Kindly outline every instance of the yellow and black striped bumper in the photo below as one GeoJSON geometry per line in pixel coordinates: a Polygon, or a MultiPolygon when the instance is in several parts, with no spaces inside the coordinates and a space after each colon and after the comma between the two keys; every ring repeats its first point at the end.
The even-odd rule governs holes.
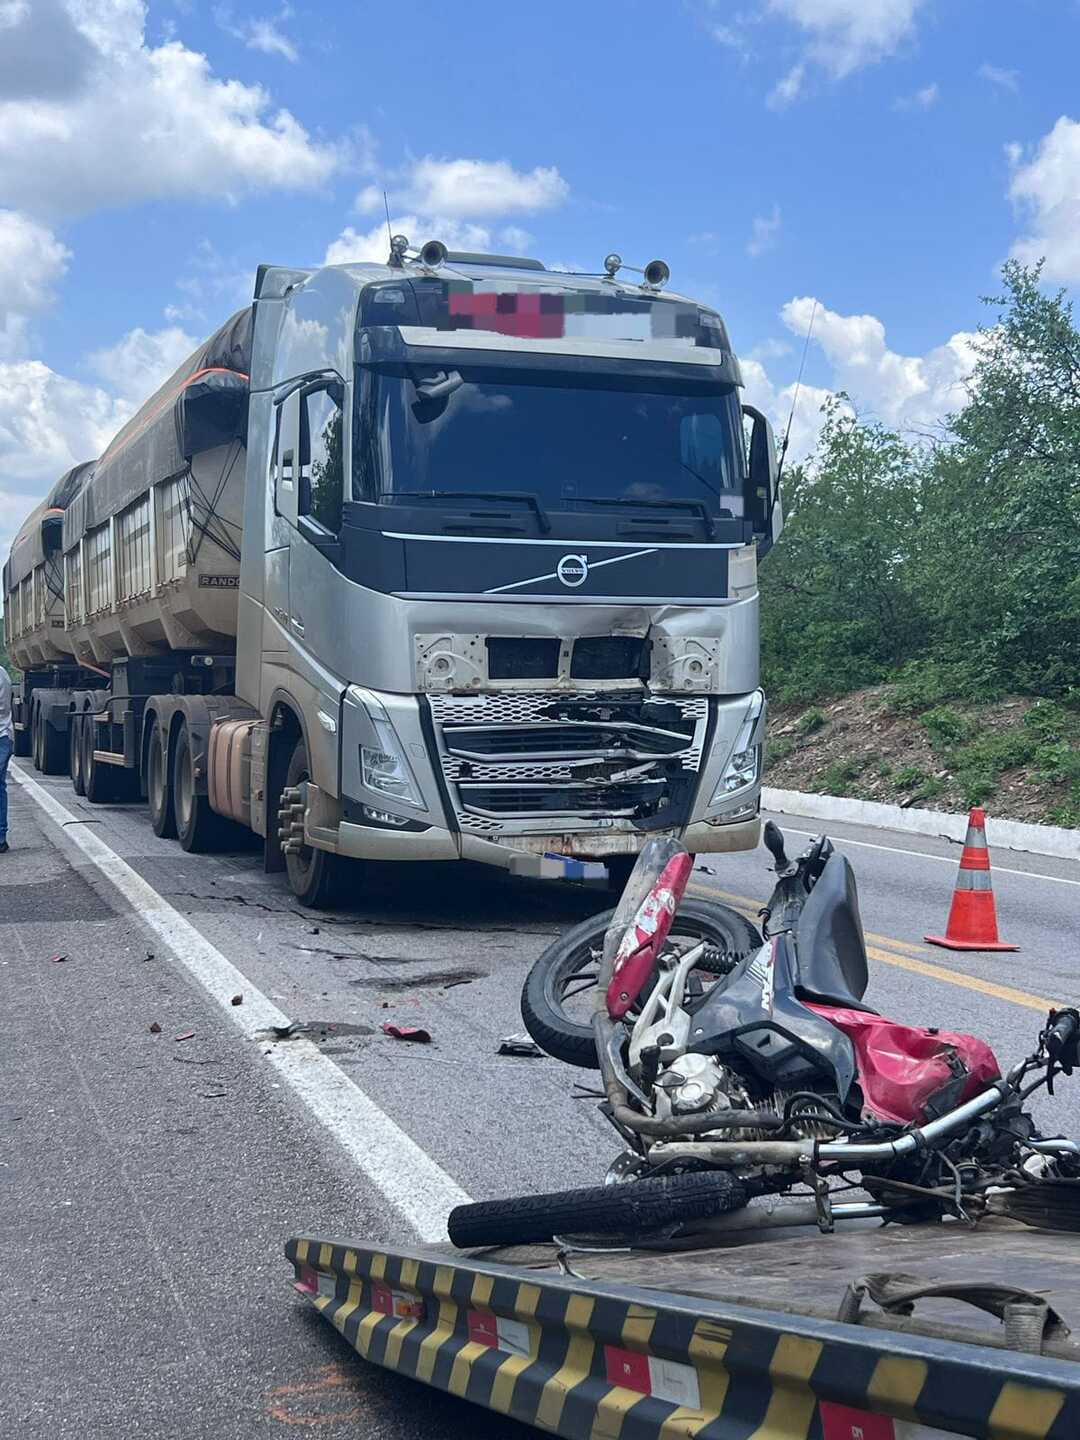
{"type": "Polygon", "coordinates": [[[578,1279],[423,1251],[388,1251],[297,1236],[285,1245],[299,1289],[365,1359],[570,1440],[930,1440],[950,1434],[1000,1440],[1080,1440],[1080,1367],[1065,1361],[693,1299],[687,1296],[578,1279]]]}

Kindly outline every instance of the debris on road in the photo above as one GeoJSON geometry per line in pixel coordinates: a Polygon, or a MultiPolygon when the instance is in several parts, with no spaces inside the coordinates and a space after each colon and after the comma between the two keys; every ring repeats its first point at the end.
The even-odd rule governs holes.
{"type": "Polygon", "coordinates": [[[155,1021],[150,1024],[149,1029],[150,1033],[155,1035],[162,1033],[162,1027],[159,1022],[155,1021]]]}
{"type": "Polygon", "coordinates": [[[405,1025],[399,1025],[389,1021],[383,1023],[382,1028],[383,1032],[395,1039],[417,1043],[431,1043],[432,1037],[428,1031],[420,1027],[405,1025]]]}
{"type": "Polygon", "coordinates": [[[526,1033],[516,1033],[503,1038],[499,1043],[496,1053],[503,1056],[510,1056],[544,1058],[544,1053],[538,1045],[526,1033]]]}
{"type": "Polygon", "coordinates": [[[66,954],[57,954],[52,957],[51,963],[60,963],[66,961],[68,957],[66,954]]]}
{"type": "Polygon", "coordinates": [[[232,996],[231,1001],[231,1005],[235,1007],[241,1005],[243,1001],[243,997],[242,993],[237,993],[232,996]]]}
{"type": "Polygon", "coordinates": [[[155,956],[155,952],[151,950],[147,950],[146,954],[144,958],[146,962],[154,960],[155,956]]]}
{"type": "Polygon", "coordinates": [[[196,1031],[187,1031],[175,1036],[175,1040],[177,1043],[187,1041],[195,1038],[196,1031]]]}
{"type": "Polygon", "coordinates": [[[272,1025],[269,1027],[271,1037],[280,1040],[286,1040],[292,1038],[298,1034],[301,1028],[298,1022],[291,1022],[285,1025],[272,1025]]]}

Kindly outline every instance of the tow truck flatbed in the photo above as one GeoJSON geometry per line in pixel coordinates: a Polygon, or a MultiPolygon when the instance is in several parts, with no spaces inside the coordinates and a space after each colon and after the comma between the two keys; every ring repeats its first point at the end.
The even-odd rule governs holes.
{"type": "Polygon", "coordinates": [[[997,1440],[1080,1440],[1080,1348],[1067,1326],[1080,1315],[1080,1245],[1076,1236],[989,1217],[974,1229],[959,1222],[883,1226],[856,1222],[832,1235],[789,1228],[715,1234],[706,1247],[686,1251],[596,1250],[571,1244],[461,1252],[449,1246],[389,1248],[312,1236],[293,1237],[286,1246],[299,1290],[364,1358],[569,1440],[652,1440],[694,1436],[704,1440],[938,1440],[951,1435],[997,1440]],[[952,1294],[915,1294],[930,1287],[952,1294]]]}

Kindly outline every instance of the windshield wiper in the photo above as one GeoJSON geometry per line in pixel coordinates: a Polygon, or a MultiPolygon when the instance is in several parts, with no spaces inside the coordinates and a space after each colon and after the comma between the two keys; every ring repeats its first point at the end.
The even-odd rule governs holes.
{"type": "Polygon", "coordinates": [[[701,518],[707,538],[711,541],[715,539],[714,518],[707,505],[701,501],[672,499],[660,501],[655,500],[632,499],[621,497],[572,496],[567,498],[582,503],[598,505],[614,505],[653,508],[671,508],[691,510],[701,518]]]}
{"type": "Polygon", "coordinates": [[[530,492],[433,490],[392,491],[387,493],[392,499],[405,498],[432,499],[464,499],[497,501],[502,500],[510,500],[519,501],[529,506],[535,514],[538,526],[542,533],[550,533],[551,526],[549,518],[537,497],[530,492]]]}

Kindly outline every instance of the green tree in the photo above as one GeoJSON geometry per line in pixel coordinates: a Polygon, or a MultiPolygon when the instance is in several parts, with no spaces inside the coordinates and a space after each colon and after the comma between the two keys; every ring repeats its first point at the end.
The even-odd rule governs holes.
{"type": "Polygon", "coordinates": [[[1040,270],[1008,261],[1003,270],[1004,294],[987,302],[1000,308],[997,324],[981,329],[968,403],[952,420],[952,443],[939,447],[927,469],[924,491],[925,520],[914,562],[938,653],[965,661],[988,687],[1055,695],[1080,680],[1080,337],[1065,293],[1046,294],[1040,286],[1040,270]]]}
{"type": "Polygon", "coordinates": [[[791,470],[784,483],[786,526],[780,543],[761,571],[763,655],[766,686],[780,697],[799,699],[840,692],[880,680],[918,648],[922,631],[920,607],[907,565],[920,527],[921,461],[899,436],[879,424],[860,422],[844,396],[828,401],[814,463],[791,470]]]}

